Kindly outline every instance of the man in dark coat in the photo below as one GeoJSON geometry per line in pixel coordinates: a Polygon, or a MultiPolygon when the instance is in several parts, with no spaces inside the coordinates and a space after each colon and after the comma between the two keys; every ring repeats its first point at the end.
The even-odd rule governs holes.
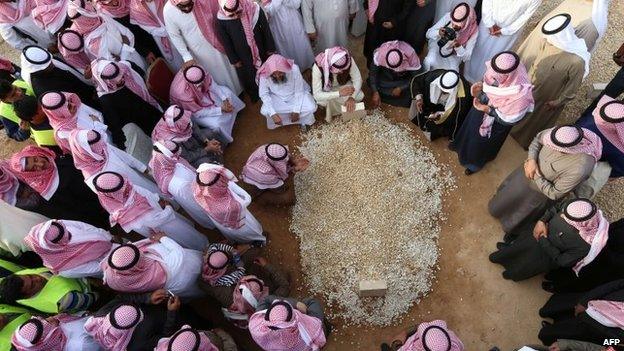
{"type": "Polygon", "coordinates": [[[402,22],[401,17],[404,7],[409,2],[413,2],[413,0],[371,0],[364,3],[369,6],[367,12],[369,20],[367,26],[364,45],[364,53],[369,67],[372,63],[373,59],[373,51],[385,42],[398,39],[402,32],[402,22]]]}
{"type": "Polygon", "coordinates": [[[427,30],[435,23],[436,0],[410,0],[405,2],[406,5],[401,16],[401,20],[403,24],[401,31],[400,30],[401,35],[400,39],[410,44],[418,54],[422,58],[425,44],[427,42],[426,35],[427,30]]]}

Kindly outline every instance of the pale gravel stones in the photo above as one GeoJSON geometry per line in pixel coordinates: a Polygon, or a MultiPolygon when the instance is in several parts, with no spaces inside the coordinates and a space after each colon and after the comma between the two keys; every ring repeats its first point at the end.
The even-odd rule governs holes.
{"type": "Polygon", "coordinates": [[[324,296],[331,317],[341,316],[347,324],[361,324],[383,326],[392,324],[426,293],[430,290],[439,252],[437,243],[442,215],[442,196],[453,184],[449,169],[438,164],[431,152],[417,141],[404,126],[392,124],[378,111],[362,120],[330,124],[310,131],[298,151],[311,160],[309,169],[296,176],[297,202],[293,210],[291,229],[300,239],[301,260],[307,283],[312,293],[324,296]],[[383,298],[358,298],[357,289],[359,281],[368,279],[386,279],[389,293],[383,298]]]}

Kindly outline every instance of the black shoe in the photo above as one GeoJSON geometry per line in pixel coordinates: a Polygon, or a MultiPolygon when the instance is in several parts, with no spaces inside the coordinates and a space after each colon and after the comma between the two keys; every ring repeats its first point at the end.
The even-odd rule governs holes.
{"type": "Polygon", "coordinates": [[[546,292],[554,293],[555,287],[554,288],[554,283],[550,281],[543,281],[541,284],[543,290],[548,291],[546,292]]]}
{"type": "Polygon", "coordinates": [[[252,247],[257,248],[261,248],[265,246],[267,242],[259,240],[258,241],[254,241],[249,245],[252,247]]]}
{"type": "Polygon", "coordinates": [[[498,252],[499,251],[495,252],[494,252],[489,255],[489,257],[488,257],[490,262],[498,264],[497,260],[496,260],[495,256],[498,252]]]}
{"type": "Polygon", "coordinates": [[[506,243],[502,242],[498,242],[496,245],[497,249],[500,250],[501,250],[507,247],[509,245],[506,243]]]}
{"type": "Polygon", "coordinates": [[[500,349],[499,348],[495,346],[496,347],[492,347],[489,351],[500,351],[500,349]]]}
{"type": "Polygon", "coordinates": [[[504,242],[509,244],[510,243],[514,241],[516,236],[514,234],[510,233],[505,233],[503,239],[504,242]]]}
{"type": "Polygon", "coordinates": [[[392,350],[388,344],[386,343],[382,343],[380,346],[381,351],[392,351],[392,350]]]}
{"type": "Polygon", "coordinates": [[[447,144],[447,148],[451,151],[456,151],[456,149],[452,141],[447,144]]]}
{"type": "Polygon", "coordinates": [[[469,176],[475,173],[475,172],[467,168],[466,168],[464,172],[465,175],[468,176],[469,176]]]}
{"type": "Polygon", "coordinates": [[[542,321],[541,323],[541,327],[543,328],[549,326],[550,326],[553,324],[546,321],[542,321]]]}

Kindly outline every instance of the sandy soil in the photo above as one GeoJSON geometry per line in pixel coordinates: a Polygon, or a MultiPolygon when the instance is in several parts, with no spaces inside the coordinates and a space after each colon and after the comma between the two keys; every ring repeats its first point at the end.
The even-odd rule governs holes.
{"type": "MultiPolygon", "coordinates": [[[[375,329],[360,328],[342,329],[340,320],[332,321],[336,328],[327,345],[326,350],[379,350],[378,345],[403,329],[410,328],[422,320],[445,319],[465,343],[467,350],[485,350],[496,344],[503,350],[510,350],[525,343],[536,343],[540,320],[536,312],[548,296],[540,288],[538,278],[519,283],[502,280],[500,267],[489,263],[487,257],[502,234],[499,224],[487,215],[486,204],[503,178],[523,161],[526,153],[510,138],[504,146],[498,158],[477,175],[466,177],[457,162],[456,155],[446,149],[446,141],[437,141],[430,145],[439,160],[450,165],[457,180],[457,189],[446,199],[445,210],[448,216],[440,237],[441,257],[436,281],[430,294],[407,314],[402,322],[391,328],[375,329]]],[[[272,262],[280,264],[288,271],[293,279],[293,296],[302,297],[308,295],[301,277],[297,240],[289,230],[290,208],[262,208],[252,203],[251,210],[270,234],[267,256],[272,262]]],[[[259,105],[250,106],[240,115],[234,130],[235,143],[227,150],[226,166],[238,174],[249,154],[259,145],[273,141],[295,145],[299,142],[299,128],[290,126],[273,131],[266,130],[264,117],[259,114],[259,105]]],[[[597,51],[592,64],[592,72],[578,95],[578,100],[567,109],[564,118],[573,120],[590,103],[586,96],[591,83],[609,81],[617,68],[610,60],[611,53],[616,50],[624,33],[621,15],[624,11],[624,0],[612,0],[610,31],[597,51]]],[[[619,218],[624,210],[621,182],[609,184],[610,196],[600,198],[613,218],[619,218]]],[[[0,157],[6,157],[24,145],[8,141],[0,132],[0,157]]],[[[195,304],[203,315],[218,322],[220,313],[212,307],[208,301],[201,301],[195,304]]],[[[408,123],[405,109],[383,106],[390,118],[398,122],[408,123]]],[[[254,350],[253,342],[241,332],[228,328],[246,349],[254,350]]],[[[562,0],[546,0],[536,15],[537,20],[562,0]]],[[[352,48],[362,68],[361,39],[353,42],[352,48]]],[[[0,47],[0,52],[14,58],[16,54],[3,43],[0,47]]],[[[415,130],[415,135],[421,139],[421,134],[415,130]]]]}

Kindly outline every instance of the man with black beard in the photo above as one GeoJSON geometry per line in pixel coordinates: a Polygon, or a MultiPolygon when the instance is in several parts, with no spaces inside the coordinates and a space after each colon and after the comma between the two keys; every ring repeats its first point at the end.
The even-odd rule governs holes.
{"type": "Polygon", "coordinates": [[[304,80],[297,65],[293,61],[275,53],[268,58],[258,71],[257,76],[259,87],[259,95],[262,101],[261,114],[265,116],[267,120],[267,127],[271,130],[284,125],[295,124],[299,124],[304,128],[308,125],[312,125],[315,121],[314,116],[317,106],[315,101],[310,91],[310,87],[304,80]]]}

